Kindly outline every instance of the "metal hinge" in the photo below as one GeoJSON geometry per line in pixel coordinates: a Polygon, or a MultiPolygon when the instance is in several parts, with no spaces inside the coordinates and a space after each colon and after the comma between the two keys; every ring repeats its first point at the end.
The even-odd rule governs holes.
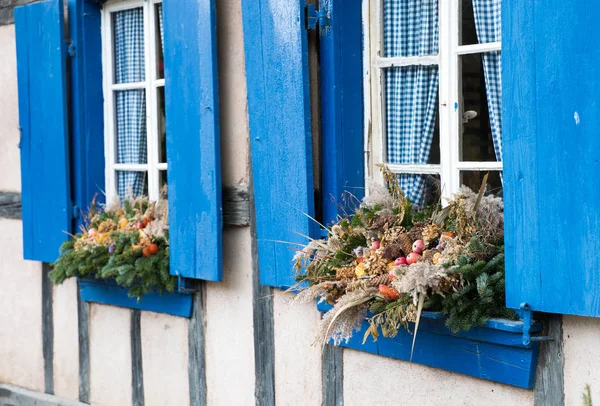
{"type": "Polygon", "coordinates": [[[67,43],[67,52],[69,56],[69,57],[74,58],[76,55],[76,48],[73,42],[69,41],[67,43]]]}
{"type": "Polygon", "coordinates": [[[72,218],[74,219],[78,219],[80,215],[80,208],[73,202],[71,203],[72,207],[72,218]]]}
{"type": "Polygon", "coordinates": [[[330,20],[326,12],[318,10],[315,5],[306,5],[305,9],[306,21],[306,29],[313,30],[317,28],[317,26],[326,27],[330,26],[330,20]]]}
{"type": "Polygon", "coordinates": [[[533,342],[548,341],[553,341],[553,338],[549,336],[531,336],[530,332],[532,323],[532,311],[528,303],[521,303],[520,307],[523,313],[523,345],[528,346],[533,342]]]}

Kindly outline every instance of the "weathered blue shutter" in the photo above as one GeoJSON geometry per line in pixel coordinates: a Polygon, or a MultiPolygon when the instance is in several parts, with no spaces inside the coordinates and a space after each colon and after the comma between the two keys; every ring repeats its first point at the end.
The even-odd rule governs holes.
{"type": "Polygon", "coordinates": [[[72,145],[72,182],[73,196],[76,207],[76,229],[84,221],[80,211],[86,211],[94,197],[101,204],[104,200],[105,171],[104,150],[104,130],[102,72],[101,4],[89,2],[88,0],[68,0],[69,21],[69,29],[71,45],[70,86],[70,116],[72,145]]]}
{"type": "Polygon", "coordinates": [[[361,0],[320,0],[320,11],[328,15],[328,24],[321,24],[319,28],[320,40],[321,104],[321,129],[322,185],[323,219],[327,224],[333,221],[348,208],[343,205],[351,199],[344,199],[344,194],[348,192],[360,199],[364,196],[363,119],[363,66],[362,62],[363,40],[362,35],[361,0]]]}
{"type": "Polygon", "coordinates": [[[506,271],[507,305],[515,308],[526,302],[533,310],[556,313],[600,316],[600,126],[600,54],[596,45],[600,40],[600,9],[583,0],[561,1],[506,0],[503,4],[503,110],[506,271]]]}
{"type": "Polygon", "coordinates": [[[308,216],[314,216],[314,198],[312,164],[312,144],[309,101],[307,37],[304,25],[304,0],[276,0],[257,2],[243,0],[242,4],[250,134],[252,170],[260,275],[260,283],[280,287],[294,284],[292,265],[295,243],[304,244],[308,241],[305,236],[316,236],[317,229],[308,216]]]}
{"type": "Polygon", "coordinates": [[[169,213],[171,274],[187,277],[215,281],[222,279],[222,220],[217,65],[216,13],[214,0],[164,0],[163,5],[164,33],[165,94],[166,104],[169,213]]]}
{"type": "Polygon", "coordinates": [[[72,206],[70,193],[68,132],[66,92],[66,52],[64,32],[63,0],[51,0],[15,8],[19,109],[21,132],[21,162],[24,259],[52,262],[57,259],[60,245],[67,238],[72,226],[72,206]]]}

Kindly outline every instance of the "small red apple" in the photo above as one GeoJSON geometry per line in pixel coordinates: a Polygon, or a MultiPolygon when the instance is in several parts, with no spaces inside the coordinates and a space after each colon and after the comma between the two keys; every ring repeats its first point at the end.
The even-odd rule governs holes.
{"type": "Polygon", "coordinates": [[[406,258],[408,265],[411,265],[417,262],[421,256],[420,254],[416,252],[411,252],[406,258]]]}
{"type": "Polygon", "coordinates": [[[413,248],[413,252],[420,254],[423,252],[425,245],[423,240],[417,240],[413,243],[412,250],[413,248]]]}
{"type": "Polygon", "coordinates": [[[371,245],[371,250],[376,250],[380,248],[380,241],[376,240],[374,240],[371,245]]]}
{"type": "Polygon", "coordinates": [[[398,257],[394,262],[394,266],[408,265],[407,264],[407,259],[404,257],[398,257]]]}

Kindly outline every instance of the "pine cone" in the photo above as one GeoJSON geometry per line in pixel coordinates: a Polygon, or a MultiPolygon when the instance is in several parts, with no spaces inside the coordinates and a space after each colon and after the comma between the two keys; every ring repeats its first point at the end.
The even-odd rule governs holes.
{"type": "Polygon", "coordinates": [[[437,224],[433,223],[434,224],[429,224],[425,226],[422,232],[423,240],[426,246],[429,246],[433,244],[439,237],[441,233],[441,229],[437,224]]]}
{"type": "Polygon", "coordinates": [[[399,235],[396,241],[396,242],[401,248],[405,256],[412,252],[412,247],[414,240],[410,237],[409,233],[404,233],[399,235]]]}
{"type": "Polygon", "coordinates": [[[369,283],[369,286],[378,287],[382,284],[385,285],[389,285],[392,281],[388,274],[382,274],[384,275],[379,275],[371,278],[368,283],[369,283]]]}
{"type": "Polygon", "coordinates": [[[408,234],[414,242],[415,241],[423,238],[423,231],[425,227],[425,223],[421,222],[415,222],[412,227],[408,234]]]}
{"type": "Polygon", "coordinates": [[[385,214],[380,215],[378,219],[374,221],[374,222],[371,227],[371,229],[386,229],[386,230],[390,227],[394,225],[394,224],[397,220],[397,216],[390,213],[383,213],[385,214]]]}
{"type": "Polygon", "coordinates": [[[384,259],[390,261],[394,260],[399,257],[402,256],[403,251],[400,245],[398,244],[389,244],[384,247],[383,253],[382,255],[384,259]]]}

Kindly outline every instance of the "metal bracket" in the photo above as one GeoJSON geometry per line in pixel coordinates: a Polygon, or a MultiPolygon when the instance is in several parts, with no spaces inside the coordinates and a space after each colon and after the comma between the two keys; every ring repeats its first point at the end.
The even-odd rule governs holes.
{"type": "Polygon", "coordinates": [[[312,5],[306,5],[305,11],[306,15],[306,29],[311,30],[317,29],[317,25],[322,27],[326,27],[330,26],[330,20],[326,12],[317,10],[316,6],[311,4],[312,5]]]}
{"type": "Polygon", "coordinates": [[[177,277],[178,278],[177,285],[177,291],[180,293],[187,293],[191,294],[198,293],[200,289],[191,289],[186,287],[186,280],[182,276],[178,274],[177,277]]]}
{"type": "Polygon", "coordinates": [[[74,58],[76,55],[76,48],[73,42],[69,41],[68,43],[67,41],[67,52],[69,56],[69,57],[74,58]]]}
{"type": "Polygon", "coordinates": [[[523,345],[528,346],[533,342],[547,341],[551,341],[554,339],[549,336],[531,336],[530,332],[532,323],[532,311],[528,303],[525,302],[520,305],[520,308],[523,312],[523,345]]]}

